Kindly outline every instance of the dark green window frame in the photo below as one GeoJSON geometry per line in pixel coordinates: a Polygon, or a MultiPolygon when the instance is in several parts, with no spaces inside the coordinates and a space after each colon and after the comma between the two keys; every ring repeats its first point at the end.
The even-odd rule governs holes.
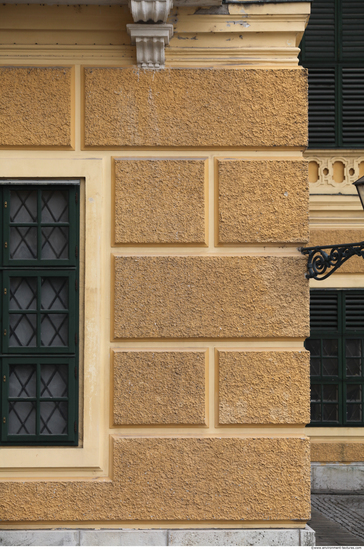
{"type": "Polygon", "coordinates": [[[309,70],[309,148],[325,149],[342,148],[364,148],[364,69],[363,65],[364,51],[364,2],[360,0],[314,0],[309,22],[301,46],[300,63],[309,70]]]}
{"type": "Polygon", "coordinates": [[[1,290],[0,305],[2,313],[1,322],[0,365],[2,387],[0,394],[1,422],[0,445],[69,445],[78,445],[78,391],[79,255],[79,180],[1,180],[0,187],[2,218],[0,225],[0,280],[1,290]],[[25,220],[20,221],[10,215],[12,198],[18,191],[25,197],[32,193],[32,212],[25,213],[25,220]],[[67,201],[66,216],[55,218],[47,212],[47,200],[56,197],[57,193],[67,201]],[[33,327],[28,340],[17,334],[19,321],[25,320],[33,327]],[[13,243],[20,243],[27,254],[24,243],[30,243],[28,258],[22,258],[13,243]],[[29,300],[21,286],[27,286],[29,300]],[[61,422],[56,425],[57,414],[61,422]],[[23,243],[21,235],[26,236],[23,243]]]}
{"type": "Polygon", "coordinates": [[[358,289],[325,289],[323,290],[311,290],[311,336],[306,340],[305,347],[310,351],[311,381],[311,421],[310,426],[353,427],[364,426],[364,290],[358,289]]]}

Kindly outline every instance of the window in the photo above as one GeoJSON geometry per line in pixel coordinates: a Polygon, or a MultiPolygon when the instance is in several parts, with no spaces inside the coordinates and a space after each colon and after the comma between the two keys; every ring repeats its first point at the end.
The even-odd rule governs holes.
{"type": "Polygon", "coordinates": [[[363,426],[364,368],[364,290],[333,290],[312,290],[310,302],[311,318],[311,335],[304,346],[310,351],[311,383],[311,426],[363,426]]]}
{"type": "Polygon", "coordinates": [[[309,69],[309,148],[364,148],[364,69],[363,65],[364,47],[364,0],[314,0],[308,26],[301,44],[301,64],[309,69]]]}
{"type": "Polygon", "coordinates": [[[18,445],[77,444],[78,378],[78,298],[79,262],[78,255],[79,228],[78,181],[59,182],[53,181],[11,181],[0,186],[2,213],[1,242],[2,242],[0,279],[1,283],[2,333],[0,353],[2,389],[1,396],[1,444],[18,445]]]}

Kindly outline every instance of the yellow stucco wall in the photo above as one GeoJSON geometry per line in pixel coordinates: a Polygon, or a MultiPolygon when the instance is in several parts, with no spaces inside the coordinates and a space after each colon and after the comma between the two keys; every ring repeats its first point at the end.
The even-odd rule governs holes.
{"type": "Polygon", "coordinates": [[[297,66],[298,45],[308,17],[308,3],[246,7],[251,17],[243,43],[232,21],[246,16],[230,5],[228,15],[198,14],[186,7],[173,14],[176,35],[168,51],[165,71],[144,71],[135,68],[135,52],[124,28],[131,21],[126,7],[70,7],[30,6],[0,9],[0,64],[13,74],[16,84],[35,100],[44,94],[20,75],[36,74],[70,75],[59,99],[52,80],[47,86],[53,113],[44,112],[47,143],[37,133],[37,121],[30,120],[14,144],[0,126],[0,161],[4,177],[81,177],[81,267],[84,289],[81,305],[81,430],[79,448],[0,448],[0,518],[5,529],[26,526],[173,526],[303,527],[309,515],[309,441],[303,430],[307,421],[308,385],[307,357],[302,344],[309,331],[308,282],[304,277],[305,260],[296,248],[308,240],[306,163],[301,158],[307,139],[307,73],[297,66]],[[250,382],[245,414],[236,414],[238,397],[250,382]],[[254,193],[254,185],[266,186],[270,202],[263,204],[264,192],[254,193]],[[260,372],[260,397],[251,378],[260,372]],[[260,416],[252,413],[264,395],[260,416]],[[226,40],[230,41],[227,67],[226,40]],[[276,410],[280,394],[282,411],[276,410]],[[228,230],[221,225],[228,218],[228,230]]]}

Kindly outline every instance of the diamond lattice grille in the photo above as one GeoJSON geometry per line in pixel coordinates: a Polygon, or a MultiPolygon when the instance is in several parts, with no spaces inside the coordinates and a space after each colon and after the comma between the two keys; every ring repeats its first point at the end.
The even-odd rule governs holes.
{"type": "Polygon", "coordinates": [[[34,435],[36,432],[36,404],[33,402],[13,402],[9,401],[9,435],[34,435]]]}
{"type": "Polygon", "coordinates": [[[53,401],[51,402],[41,402],[40,407],[40,433],[44,435],[45,434],[51,435],[62,434],[66,434],[67,432],[68,415],[67,412],[67,402],[62,402],[53,401]]]}
{"type": "Polygon", "coordinates": [[[10,201],[10,221],[17,223],[32,223],[37,221],[37,191],[33,190],[12,190],[10,193],[11,200],[10,201]]]}
{"type": "Polygon", "coordinates": [[[42,192],[42,213],[41,215],[42,223],[53,222],[51,223],[68,222],[68,195],[66,191],[58,190],[46,190],[42,192]]]}
{"type": "Polygon", "coordinates": [[[68,308],[68,278],[64,277],[43,277],[41,284],[41,310],[58,310],[62,309],[67,310],[68,308]]]}
{"type": "Polygon", "coordinates": [[[9,397],[13,397],[31,398],[36,397],[36,365],[11,365],[9,371],[9,397]]]}
{"type": "Polygon", "coordinates": [[[68,391],[68,369],[67,365],[42,365],[41,370],[41,388],[40,393],[41,397],[67,397],[68,391]]]}

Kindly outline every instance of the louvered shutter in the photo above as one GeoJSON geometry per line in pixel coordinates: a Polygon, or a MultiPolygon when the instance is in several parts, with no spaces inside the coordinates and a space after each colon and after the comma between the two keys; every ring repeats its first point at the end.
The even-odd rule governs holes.
{"type": "Polygon", "coordinates": [[[356,293],[351,291],[345,294],[345,331],[364,331],[364,293],[356,293]]]}
{"type": "Polygon", "coordinates": [[[309,69],[309,148],[364,148],[364,70],[363,66],[364,54],[364,0],[315,0],[312,5],[312,14],[301,45],[302,51],[300,56],[301,64],[309,69]]]}
{"type": "Polygon", "coordinates": [[[310,322],[311,332],[318,331],[338,331],[338,294],[336,290],[332,292],[311,292],[310,297],[310,322]]]}

